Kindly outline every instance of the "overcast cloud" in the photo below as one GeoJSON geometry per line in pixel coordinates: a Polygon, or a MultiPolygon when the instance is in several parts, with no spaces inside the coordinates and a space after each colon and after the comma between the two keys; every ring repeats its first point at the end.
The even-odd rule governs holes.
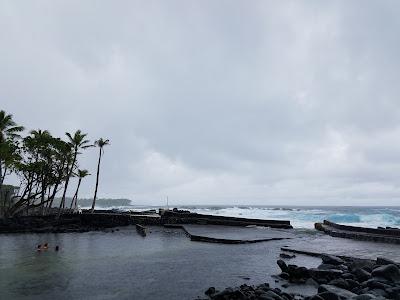
{"type": "MultiPolygon", "coordinates": [[[[0,108],[14,115],[14,120],[30,129],[47,129],[58,135],[81,128],[93,140],[100,137],[110,138],[112,145],[105,149],[99,193],[101,197],[128,197],[137,203],[162,204],[167,194],[172,204],[276,204],[399,205],[400,194],[400,1],[162,1],[0,1],[0,108]]],[[[81,158],[81,166],[95,172],[97,151],[91,149],[81,158]]],[[[95,178],[91,176],[82,186],[82,196],[92,197],[95,178]]]]}

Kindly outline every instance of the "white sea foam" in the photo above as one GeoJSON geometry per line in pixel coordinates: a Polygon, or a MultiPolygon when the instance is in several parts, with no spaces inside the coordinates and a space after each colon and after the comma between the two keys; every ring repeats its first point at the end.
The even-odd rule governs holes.
{"type": "MultiPolygon", "coordinates": [[[[203,214],[261,219],[290,220],[292,225],[297,228],[304,228],[308,229],[314,227],[314,223],[329,220],[337,223],[358,226],[375,228],[381,226],[400,227],[400,207],[305,207],[278,207],[256,206],[181,206],[180,209],[184,209],[203,214]]],[[[153,206],[139,206],[133,205],[131,206],[118,206],[98,207],[102,209],[135,210],[142,211],[158,208],[153,206]]]]}

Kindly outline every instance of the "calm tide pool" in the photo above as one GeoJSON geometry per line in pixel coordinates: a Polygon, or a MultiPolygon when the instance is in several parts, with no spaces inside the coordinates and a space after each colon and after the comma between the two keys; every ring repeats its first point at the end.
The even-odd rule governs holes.
{"type": "MultiPolygon", "coordinates": [[[[151,227],[148,236],[144,238],[138,235],[133,227],[124,227],[118,231],[59,234],[10,234],[0,235],[0,281],[1,299],[194,299],[202,295],[209,286],[221,288],[243,284],[258,284],[264,282],[275,283],[271,275],[279,273],[276,262],[282,246],[328,252],[344,252],[347,248],[353,255],[358,251],[363,251],[364,256],[386,253],[394,259],[400,247],[393,245],[383,245],[332,238],[319,234],[297,231],[295,239],[240,245],[226,245],[191,242],[180,229],[167,229],[159,227],[151,227]],[[50,248],[47,252],[35,252],[36,244],[49,242],[50,248]],[[53,251],[55,244],[60,246],[60,252],[53,251]]],[[[320,259],[310,257],[299,256],[291,262],[311,267],[319,265],[320,259]]]]}

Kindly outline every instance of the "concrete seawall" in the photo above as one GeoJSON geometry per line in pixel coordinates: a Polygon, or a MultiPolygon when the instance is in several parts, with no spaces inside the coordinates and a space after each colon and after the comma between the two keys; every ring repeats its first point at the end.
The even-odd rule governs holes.
{"type": "Polygon", "coordinates": [[[392,229],[380,229],[360,227],[337,224],[326,220],[324,220],[323,223],[315,223],[315,229],[324,232],[329,235],[334,237],[338,237],[359,240],[378,242],[391,243],[396,244],[400,244],[400,230],[392,229]]]}
{"type": "Polygon", "coordinates": [[[21,216],[8,219],[0,219],[0,233],[37,232],[81,232],[121,226],[136,225],[153,225],[176,224],[206,224],[232,226],[242,226],[253,225],[288,229],[292,228],[289,221],[251,219],[204,215],[192,213],[187,213],[165,212],[161,214],[149,214],[138,212],[126,212],[118,213],[114,212],[96,211],[94,213],[84,212],[81,214],[75,214],[67,213],[63,214],[58,219],[56,215],[38,216],[21,216]]]}

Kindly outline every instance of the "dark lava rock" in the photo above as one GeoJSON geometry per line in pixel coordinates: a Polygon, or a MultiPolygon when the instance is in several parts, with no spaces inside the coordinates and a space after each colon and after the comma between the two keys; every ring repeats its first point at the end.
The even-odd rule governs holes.
{"type": "Polygon", "coordinates": [[[347,289],[347,291],[350,287],[347,281],[341,278],[336,278],[338,279],[335,279],[329,282],[329,285],[333,285],[340,288],[347,289]]]}
{"type": "Polygon", "coordinates": [[[353,274],[349,273],[345,273],[340,276],[344,279],[350,279],[354,280],[355,276],[353,274]]]}
{"type": "Polygon", "coordinates": [[[352,279],[345,279],[345,280],[349,286],[350,289],[352,289],[361,285],[360,284],[359,282],[352,279]]]}
{"type": "Polygon", "coordinates": [[[216,291],[215,287],[211,287],[207,289],[205,293],[205,295],[209,296],[215,294],[216,292],[216,291]]]}
{"type": "Polygon", "coordinates": [[[344,263],[344,262],[341,258],[331,255],[323,254],[322,253],[321,258],[323,262],[323,263],[327,264],[336,265],[340,265],[344,263]]]}
{"type": "Polygon", "coordinates": [[[357,268],[351,273],[356,276],[356,277],[359,281],[363,281],[368,280],[371,276],[371,274],[365,270],[361,268],[357,268]]]}
{"type": "Polygon", "coordinates": [[[277,262],[277,263],[280,268],[282,272],[289,273],[289,269],[287,265],[283,260],[279,259],[277,262]]]}
{"type": "Polygon", "coordinates": [[[339,296],[337,294],[330,292],[323,292],[318,294],[319,297],[325,300],[340,300],[339,296]]]}
{"type": "Polygon", "coordinates": [[[396,282],[400,281],[400,273],[399,269],[396,265],[392,264],[388,264],[390,265],[384,265],[373,270],[372,274],[373,276],[382,277],[391,281],[396,282]]]}
{"type": "MultiPolygon", "coordinates": [[[[381,279],[374,277],[362,283],[363,286],[367,286],[370,288],[386,289],[390,288],[392,287],[388,284],[384,282],[383,283],[381,279]]],[[[387,280],[382,280],[385,281],[387,280]]]]}
{"type": "Polygon", "coordinates": [[[288,273],[284,272],[283,272],[278,276],[281,277],[282,279],[289,280],[290,277],[288,273]]]}
{"type": "Polygon", "coordinates": [[[326,270],[315,269],[313,268],[314,269],[309,269],[309,272],[310,276],[316,280],[321,283],[321,281],[322,279],[329,280],[329,281],[340,277],[343,273],[343,271],[334,269],[326,270]]]}
{"type": "Polygon", "coordinates": [[[213,295],[212,298],[213,299],[217,300],[236,299],[246,299],[246,297],[241,290],[237,289],[234,289],[229,287],[222,291],[213,295]]]}
{"type": "Polygon", "coordinates": [[[325,299],[320,296],[320,295],[316,294],[318,295],[315,295],[308,299],[311,300],[323,300],[325,299]]]}
{"type": "Polygon", "coordinates": [[[389,259],[381,257],[378,257],[376,260],[376,264],[379,265],[383,265],[396,264],[395,262],[389,259]]]}
{"type": "Polygon", "coordinates": [[[293,255],[288,254],[284,253],[280,253],[280,257],[286,259],[291,259],[296,257],[297,256],[293,254],[293,255]]]}
{"type": "Polygon", "coordinates": [[[305,284],[317,287],[319,286],[318,282],[317,282],[312,278],[310,278],[306,280],[305,284]]]}
{"type": "Polygon", "coordinates": [[[376,299],[376,296],[371,294],[360,294],[362,295],[358,295],[350,299],[355,300],[369,300],[376,299]]]}
{"type": "Polygon", "coordinates": [[[283,298],[279,295],[273,291],[271,289],[269,292],[268,290],[265,294],[272,298],[272,299],[279,300],[283,300],[283,298]]]}
{"type": "Polygon", "coordinates": [[[391,288],[390,288],[386,290],[386,291],[390,297],[396,300],[400,300],[400,286],[395,287],[391,288]]]}
{"type": "Polygon", "coordinates": [[[340,268],[339,265],[335,265],[324,263],[320,265],[316,268],[323,270],[335,269],[339,269],[340,268]]]}
{"type": "Polygon", "coordinates": [[[329,285],[320,285],[320,287],[318,289],[319,294],[323,293],[324,292],[329,292],[335,294],[340,298],[338,299],[348,299],[357,295],[349,291],[335,286],[329,285]]]}
{"type": "Polygon", "coordinates": [[[388,293],[385,290],[381,289],[371,289],[369,292],[369,293],[379,297],[380,296],[386,298],[388,297],[388,293]]]}

